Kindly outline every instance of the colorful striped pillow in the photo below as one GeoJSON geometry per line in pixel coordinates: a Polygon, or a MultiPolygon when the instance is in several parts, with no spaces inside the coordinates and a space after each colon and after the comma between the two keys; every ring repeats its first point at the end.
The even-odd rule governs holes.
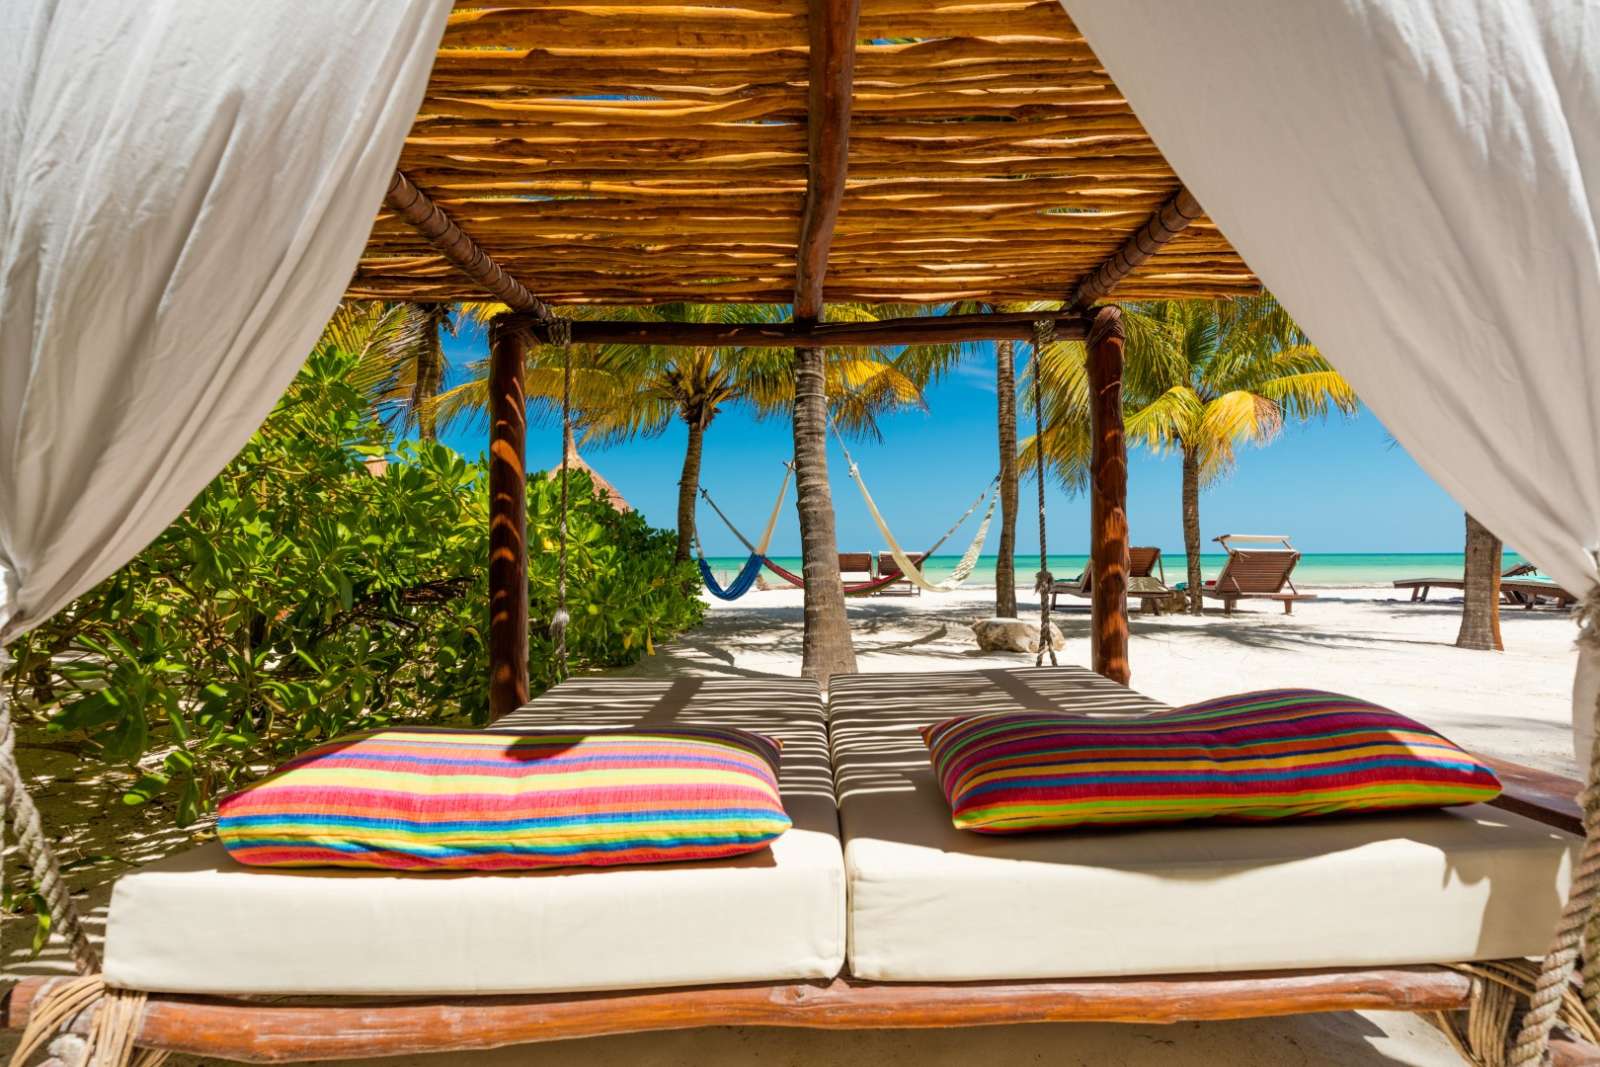
{"type": "Polygon", "coordinates": [[[289,867],[328,866],[420,870],[509,870],[690,861],[736,856],[763,848],[790,827],[775,780],[780,748],[772,739],[736,730],[672,728],[579,734],[400,729],[347,736],[305,752],[268,777],[221,801],[218,834],[232,858],[249,865],[289,867]]]}
{"type": "Polygon", "coordinates": [[[1354,698],[1321,691],[1283,689],[1229,696],[1135,719],[1110,720],[1046,712],[982,714],[953,718],[922,730],[935,771],[958,828],[991,833],[1011,833],[1086,825],[1167,823],[1198,819],[1271,820],[1399,808],[1438,807],[1487,801],[1500,794],[1500,782],[1485,765],[1432,730],[1394,712],[1354,698]]]}

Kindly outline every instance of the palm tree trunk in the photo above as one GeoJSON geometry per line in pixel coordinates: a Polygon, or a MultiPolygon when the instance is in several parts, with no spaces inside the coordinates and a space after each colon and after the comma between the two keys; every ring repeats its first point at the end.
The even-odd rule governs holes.
{"type": "Polygon", "coordinates": [[[1013,618],[1018,615],[1015,583],[1015,550],[1019,476],[1018,463],[1015,366],[1013,341],[999,340],[996,344],[996,375],[999,460],[1001,525],[996,562],[996,617],[1013,618]]]}
{"type": "Polygon", "coordinates": [[[699,486],[703,447],[704,426],[697,416],[688,421],[688,440],[679,484],[677,530],[678,536],[675,558],[680,562],[690,560],[696,528],[696,496],[699,486]]]}
{"type": "Polygon", "coordinates": [[[827,412],[824,348],[795,349],[795,400],[793,417],[795,477],[805,585],[804,598],[803,673],[825,687],[833,674],[851,674],[857,671],[838,566],[835,518],[828,479],[826,450],[827,412]]]}
{"type": "Polygon", "coordinates": [[[1462,621],[1456,644],[1459,648],[1503,651],[1499,622],[1499,610],[1502,543],[1494,533],[1467,513],[1466,517],[1465,562],[1462,621]]]}
{"type": "Polygon", "coordinates": [[[436,415],[432,403],[441,391],[443,374],[443,353],[436,327],[435,332],[421,347],[418,353],[411,407],[417,413],[419,436],[423,441],[437,441],[436,415]]]}
{"type": "Polygon", "coordinates": [[[1199,505],[1199,458],[1196,450],[1184,445],[1182,456],[1182,518],[1187,566],[1187,590],[1190,613],[1199,615],[1202,609],[1201,539],[1199,505]]]}

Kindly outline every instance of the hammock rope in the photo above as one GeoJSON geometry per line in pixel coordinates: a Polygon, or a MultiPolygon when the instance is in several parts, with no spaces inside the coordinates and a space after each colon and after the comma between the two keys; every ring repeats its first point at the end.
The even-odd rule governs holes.
{"type": "Polygon", "coordinates": [[[836,424],[829,424],[845,458],[849,475],[856,485],[901,574],[914,585],[926,591],[937,593],[953,591],[967,579],[975,568],[988,534],[998,500],[998,493],[991,496],[998,484],[998,475],[925,555],[924,559],[930,557],[956,532],[988,497],[988,507],[971,543],[948,578],[939,583],[930,582],[916,563],[904,550],[889,528],[885,519],[878,508],[836,424]]]}
{"type": "MultiPolygon", "coordinates": [[[[569,677],[569,670],[566,634],[570,621],[567,604],[569,498],[568,476],[569,470],[568,444],[572,433],[571,398],[571,321],[558,318],[549,321],[550,343],[560,347],[562,352],[562,395],[561,404],[562,450],[560,469],[560,491],[556,607],[549,625],[557,681],[569,677]]],[[[525,529],[522,536],[526,540],[525,529]]]]}

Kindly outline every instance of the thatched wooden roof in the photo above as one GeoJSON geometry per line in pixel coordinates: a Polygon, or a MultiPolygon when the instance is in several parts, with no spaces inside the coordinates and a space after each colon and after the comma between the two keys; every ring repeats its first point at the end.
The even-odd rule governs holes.
{"type": "MultiPolygon", "coordinates": [[[[808,9],[854,8],[849,0],[702,0],[690,6],[661,0],[460,0],[398,167],[511,275],[548,303],[794,301],[810,159],[818,142],[808,9]]],[[[968,299],[1004,302],[1065,298],[1181,188],[1178,180],[1056,0],[861,0],[848,111],[848,170],[830,244],[824,240],[826,300],[923,303],[968,299]]],[[[423,300],[483,299],[483,290],[388,209],[379,216],[350,292],[352,296],[423,300]]],[[[1209,220],[1201,217],[1118,284],[1117,298],[1231,295],[1257,290],[1258,282],[1209,220]]]]}

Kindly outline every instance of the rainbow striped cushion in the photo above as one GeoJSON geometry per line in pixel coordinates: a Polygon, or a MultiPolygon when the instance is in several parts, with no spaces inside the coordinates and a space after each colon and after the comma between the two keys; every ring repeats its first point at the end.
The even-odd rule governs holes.
{"type": "Polygon", "coordinates": [[[745,854],[764,847],[790,827],[775,780],[780,748],[773,740],[741,730],[675,728],[578,734],[399,729],[351,735],[309,750],[268,777],[221,801],[218,835],[233,859],[257,866],[330,866],[418,870],[518,870],[578,865],[599,866],[712,859],[745,854]]]}
{"type": "Polygon", "coordinates": [[[1281,689],[1229,696],[1131,720],[1092,719],[1047,712],[980,714],[949,719],[922,731],[957,828],[993,833],[1012,833],[1084,825],[1168,823],[1196,819],[1270,820],[1398,808],[1437,807],[1486,801],[1500,794],[1500,781],[1482,763],[1433,731],[1401,715],[1358,699],[1322,691],[1281,689]]]}

